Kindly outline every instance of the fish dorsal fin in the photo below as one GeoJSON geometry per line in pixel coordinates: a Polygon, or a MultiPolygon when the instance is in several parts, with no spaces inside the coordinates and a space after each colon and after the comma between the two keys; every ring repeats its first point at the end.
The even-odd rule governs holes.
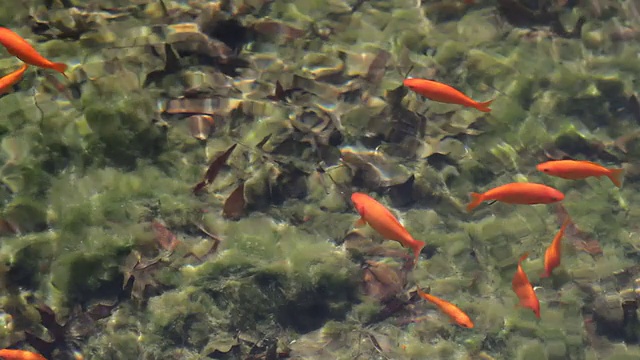
{"type": "Polygon", "coordinates": [[[591,161],[585,160],[583,160],[583,162],[591,165],[594,166],[601,168],[606,168],[602,165],[591,161]]]}

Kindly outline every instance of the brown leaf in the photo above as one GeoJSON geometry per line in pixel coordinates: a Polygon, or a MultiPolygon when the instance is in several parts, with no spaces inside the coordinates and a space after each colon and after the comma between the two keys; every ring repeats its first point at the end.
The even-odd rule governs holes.
{"type": "Polygon", "coordinates": [[[231,147],[221,154],[214,159],[209,166],[207,171],[202,181],[195,186],[192,193],[196,193],[207,185],[213,182],[220,171],[222,167],[226,162],[237,145],[235,142],[231,147]]]}
{"type": "Polygon", "coordinates": [[[366,79],[372,83],[376,84],[380,82],[385,73],[386,65],[391,56],[389,52],[382,50],[380,50],[374,59],[369,66],[366,76],[366,79]]]}
{"type": "Polygon", "coordinates": [[[155,239],[162,249],[172,252],[180,243],[176,236],[162,224],[160,222],[153,220],[151,226],[155,236],[155,239]]]}
{"type": "Polygon", "coordinates": [[[25,339],[28,344],[35,349],[41,354],[47,358],[50,358],[51,353],[55,350],[56,344],[54,340],[50,342],[43,340],[27,331],[25,331],[25,339]]]}
{"type": "Polygon", "coordinates": [[[223,217],[227,219],[236,220],[244,215],[246,202],[244,196],[244,182],[242,182],[229,196],[226,200],[223,207],[223,217]]]}
{"type": "MultiPolygon", "coordinates": [[[[572,220],[571,220],[565,231],[565,237],[570,240],[571,240],[575,248],[580,251],[584,251],[593,256],[602,254],[603,251],[599,244],[598,240],[594,239],[588,234],[580,230],[572,220]]],[[[565,208],[561,203],[557,207],[557,216],[560,223],[564,222],[566,218],[570,216],[565,208]]]]}
{"type": "Polygon", "coordinates": [[[162,265],[166,266],[166,260],[161,256],[150,259],[144,259],[138,252],[134,250],[128,256],[122,269],[124,275],[123,290],[131,286],[131,296],[136,299],[141,300],[145,299],[148,290],[157,290],[161,285],[154,278],[156,272],[162,268],[162,265]]]}
{"type": "Polygon", "coordinates": [[[91,319],[95,321],[109,317],[117,306],[118,302],[116,301],[113,305],[103,304],[98,304],[90,308],[86,313],[91,319]]]}
{"type": "Polygon", "coordinates": [[[257,145],[256,143],[256,148],[263,150],[264,145],[269,141],[272,136],[272,134],[269,134],[263,138],[257,145]]]}
{"type": "Polygon", "coordinates": [[[281,101],[285,100],[285,92],[283,87],[279,81],[276,81],[275,89],[274,91],[274,95],[271,95],[267,96],[267,99],[277,101],[281,101]]]}
{"type": "Polygon", "coordinates": [[[406,274],[403,269],[395,269],[383,263],[371,261],[366,261],[367,267],[364,269],[363,276],[364,285],[366,294],[375,298],[382,302],[388,301],[394,298],[397,294],[401,292],[406,282],[406,274]]]}
{"type": "Polygon", "coordinates": [[[68,333],[67,332],[67,324],[63,325],[57,322],[55,312],[47,305],[43,303],[37,306],[36,309],[40,316],[41,325],[48,330],[52,341],[46,341],[34,335],[27,331],[25,331],[25,338],[26,342],[47,358],[50,358],[53,351],[57,348],[63,347],[67,342],[68,333]]]}
{"type": "Polygon", "coordinates": [[[41,324],[50,332],[54,339],[58,339],[64,337],[65,326],[62,325],[57,322],[55,313],[49,306],[45,304],[41,304],[36,308],[41,318],[41,324]]]}

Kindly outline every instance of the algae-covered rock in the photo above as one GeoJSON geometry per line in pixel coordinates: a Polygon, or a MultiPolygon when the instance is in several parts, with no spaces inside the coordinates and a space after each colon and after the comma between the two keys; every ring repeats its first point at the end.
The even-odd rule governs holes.
{"type": "Polygon", "coordinates": [[[217,259],[200,266],[193,285],[210,294],[221,309],[235,315],[228,320],[236,327],[245,328],[267,320],[302,331],[315,329],[328,319],[342,318],[350,308],[357,288],[357,269],[346,256],[330,244],[286,225],[278,226],[266,219],[258,217],[250,217],[229,225],[228,234],[223,251],[217,259]]]}
{"type": "Polygon", "coordinates": [[[164,130],[150,122],[149,114],[154,112],[151,100],[141,95],[123,94],[118,94],[111,97],[109,101],[100,100],[96,98],[82,100],[87,104],[84,113],[92,133],[87,140],[89,152],[95,156],[95,160],[105,159],[111,163],[119,166],[132,167],[136,164],[137,159],[154,157],[163,149],[166,142],[164,130]]]}
{"type": "MultiPolygon", "coordinates": [[[[30,235],[17,238],[13,242],[11,260],[8,265],[8,269],[3,269],[3,273],[6,270],[6,285],[10,287],[17,286],[29,289],[37,289],[43,279],[41,269],[48,269],[54,256],[55,243],[55,237],[44,235],[30,235]]],[[[7,243],[5,240],[5,247],[7,243]]]]}
{"type": "Polygon", "coordinates": [[[545,348],[540,342],[536,341],[530,341],[520,346],[517,351],[516,359],[521,360],[544,360],[548,359],[546,353],[545,348]]]}
{"type": "Polygon", "coordinates": [[[566,359],[567,353],[567,348],[564,342],[560,341],[551,341],[545,344],[545,345],[549,360],[561,360],[566,359]]]}
{"type": "Polygon", "coordinates": [[[120,291],[122,284],[122,277],[119,264],[130,250],[126,247],[117,247],[109,250],[105,249],[100,252],[87,253],[79,252],[70,253],[60,256],[52,265],[52,285],[66,295],[66,301],[78,301],[83,302],[95,298],[116,296],[120,291]]]}

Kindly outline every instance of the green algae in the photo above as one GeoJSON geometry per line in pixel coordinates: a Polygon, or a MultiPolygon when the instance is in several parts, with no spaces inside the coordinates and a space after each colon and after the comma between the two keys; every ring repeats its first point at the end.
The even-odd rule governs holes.
{"type": "MultiPolygon", "coordinates": [[[[352,345],[364,338],[362,328],[384,308],[379,302],[359,296],[360,267],[332,242],[340,242],[357,217],[343,195],[326,177],[310,185],[304,201],[288,200],[276,209],[265,194],[277,183],[268,179],[282,169],[272,164],[257,166],[242,154],[228,162],[233,169],[219,177],[208,193],[197,199],[188,190],[202,175],[211,153],[229,146],[231,140],[221,134],[203,148],[176,120],[166,129],[151,122],[157,94],[139,90],[137,76],[131,70],[106,76],[82,94],[78,108],[69,112],[44,104],[43,137],[35,129],[40,120],[30,98],[14,102],[2,100],[1,113],[7,120],[0,129],[15,155],[4,154],[1,180],[9,190],[2,190],[3,217],[20,225],[21,231],[37,234],[17,235],[5,241],[2,253],[9,265],[8,282],[46,293],[48,276],[56,292],[55,302],[63,306],[114,296],[121,286],[119,267],[131,249],[152,247],[155,239],[139,224],[159,217],[187,243],[198,242],[194,223],[224,238],[216,254],[205,260],[162,270],[157,279],[170,289],[150,299],[147,307],[135,310],[126,304],[87,342],[88,358],[206,358],[214,352],[233,359],[233,348],[243,345],[231,335],[236,330],[296,338],[321,326],[323,335],[339,344],[325,352],[332,358],[377,357],[378,352],[371,343],[356,351],[352,345]],[[246,182],[245,196],[256,212],[234,223],[219,217],[222,193],[237,180],[240,168],[252,174],[246,182]],[[299,334],[281,334],[284,327],[299,334]],[[44,277],[36,269],[49,269],[44,277]],[[8,139],[22,139],[27,146],[8,139]]],[[[613,191],[606,179],[571,182],[535,173],[533,166],[547,142],[563,149],[584,150],[586,128],[627,126],[607,103],[618,104],[634,85],[608,75],[613,68],[628,76],[635,72],[635,50],[624,50],[615,55],[593,54],[581,65],[581,42],[598,49],[598,39],[567,40],[545,39],[535,42],[513,36],[496,44],[501,31],[483,11],[469,11],[457,22],[439,21],[438,15],[403,7],[409,2],[363,4],[366,11],[355,13],[330,42],[377,44],[398,56],[403,50],[419,68],[437,67],[437,77],[480,99],[497,96],[487,120],[493,128],[481,136],[464,140],[465,153],[456,165],[438,169],[420,163],[409,169],[418,175],[414,187],[416,207],[397,210],[412,235],[439,249],[430,260],[422,259],[412,273],[408,288],[416,281],[468,311],[487,338],[451,326],[443,315],[432,312],[427,323],[400,326],[384,321],[391,345],[383,350],[389,358],[452,359],[487,351],[497,358],[550,359],[585,353],[580,308],[588,300],[562,276],[596,281],[632,263],[621,246],[634,246],[633,232],[619,230],[633,221],[635,190],[633,181],[620,192],[613,191]],[[557,230],[551,208],[541,206],[534,209],[500,204],[484,205],[469,216],[461,212],[469,191],[479,191],[522,178],[555,186],[568,194],[564,205],[582,231],[597,235],[606,255],[594,259],[567,246],[562,266],[550,280],[541,281],[542,253],[557,230]],[[511,308],[517,301],[509,285],[518,257],[527,250],[532,256],[523,265],[533,282],[542,286],[543,321],[537,322],[527,310],[511,308]],[[438,49],[433,57],[424,54],[430,48],[438,49]],[[561,306],[551,305],[558,295],[561,306]]],[[[276,3],[264,13],[304,28],[319,18],[333,26],[330,14],[350,11],[344,3],[301,2],[294,4],[276,3]]],[[[289,116],[285,106],[269,106],[255,124],[248,121],[235,130],[244,144],[254,144],[285,126],[280,120],[289,116]]],[[[358,104],[340,116],[349,144],[358,142],[378,109],[358,104]]],[[[283,60],[313,70],[338,60],[337,47],[314,38],[308,45],[309,57],[283,60]]],[[[62,57],[77,51],[72,42],[49,41],[43,49],[47,55],[62,57]]],[[[370,89],[372,97],[396,86],[402,78],[389,68],[380,89],[370,89]]],[[[340,169],[330,174],[338,183],[351,185],[352,176],[340,169]]],[[[182,92],[168,76],[160,86],[176,96],[182,92]]],[[[429,103],[429,115],[456,108],[429,103]]],[[[591,133],[589,139],[609,140],[613,133],[591,133]]],[[[632,350],[613,353],[610,358],[633,356],[632,350]]],[[[400,249],[399,243],[384,242],[385,249],[400,249]]],[[[385,193],[379,197],[387,206],[392,195],[385,193]]],[[[423,105],[417,97],[406,106],[423,105]]],[[[311,151],[298,156],[308,162],[311,151]]]]}

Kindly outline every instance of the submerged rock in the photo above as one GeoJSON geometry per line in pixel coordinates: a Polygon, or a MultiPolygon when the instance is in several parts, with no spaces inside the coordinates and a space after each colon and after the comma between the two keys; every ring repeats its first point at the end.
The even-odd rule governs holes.
{"type": "Polygon", "coordinates": [[[351,169],[354,179],[353,181],[356,186],[361,186],[373,190],[377,190],[407,183],[412,175],[406,168],[394,161],[392,157],[388,157],[379,152],[358,150],[351,148],[341,148],[342,162],[351,169]]]}

